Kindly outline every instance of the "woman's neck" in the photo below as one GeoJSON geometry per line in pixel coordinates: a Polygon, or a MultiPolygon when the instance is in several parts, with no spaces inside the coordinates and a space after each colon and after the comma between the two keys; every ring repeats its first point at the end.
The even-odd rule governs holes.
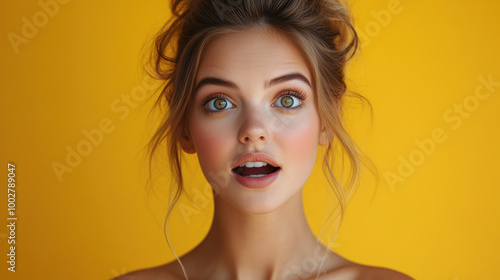
{"type": "MultiPolygon", "coordinates": [[[[285,274],[292,278],[304,278],[316,272],[307,267],[319,267],[321,260],[325,251],[329,251],[326,247],[319,243],[310,229],[306,219],[302,202],[302,193],[299,192],[273,212],[262,214],[249,214],[238,211],[219,197],[214,198],[214,220],[208,235],[198,247],[192,251],[190,259],[200,261],[204,258],[203,266],[211,268],[206,272],[210,279],[284,279],[285,274]]],[[[190,262],[192,265],[198,261],[190,262]]]]}

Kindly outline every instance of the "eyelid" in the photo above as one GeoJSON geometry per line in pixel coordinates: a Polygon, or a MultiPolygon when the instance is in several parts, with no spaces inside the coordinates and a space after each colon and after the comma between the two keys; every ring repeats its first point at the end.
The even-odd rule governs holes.
{"type": "Polygon", "coordinates": [[[211,100],[217,99],[219,98],[224,99],[231,103],[234,106],[236,106],[232,100],[232,99],[225,95],[226,94],[219,93],[215,93],[207,96],[201,100],[201,104],[202,106],[206,106],[211,100]]]}
{"type": "Polygon", "coordinates": [[[286,91],[282,91],[279,95],[278,98],[285,96],[292,96],[296,97],[302,101],[306,99],[307,97],[302,91],[298,90],[284,90],[286,91]]]}

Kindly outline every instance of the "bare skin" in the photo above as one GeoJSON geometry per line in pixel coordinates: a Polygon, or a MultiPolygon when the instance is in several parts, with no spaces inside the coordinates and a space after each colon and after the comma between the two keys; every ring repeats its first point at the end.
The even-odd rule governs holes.
{"type": "MultiPolygon", "coordinates": [[[[232,213],[235,215],[216,215],[209,233],[199,246],[180,258],[191,280],[227,280],[231,279],[250,280],[258,279],[315,280],[317,270],[311,270],[311,260],[318,268],[325,249],[327,254],[321,270],[325,274],[317,279],[328,280],[413,280],[409,276],[396,271],[385,268],[369,266],[358,264],[344,258],[332,251],[328,250],[321,244],[317,244],[316,239],[307,225],[301,202],[302,197],[300,193],[289,201],[290,205],[284,205],[282,211],[287,211],[287,215],[275,214],[280,217],[279,221],[255,220],[251,221],[240,213],[232,213]],[[251,235],[242,233],[249,230],[247,223],[259,223],[259,229],[256,233],[251,235]],[[227,225],[232,223],[233,219],[247,219],[243,222],[234,222],[235,228],[228,229],[227,225]],[[276,227],[283,229],[289,226],[290,230],[280,230],[280,235],[276,234],[276,227]],[[256,236],[269,236],[265,239],[255,240],[256,236]],[[268,268],[260,270],[256,267],[263,267],[268,268]],[[279,256],[286,256],[282,261],[279,256]],[[301,228],[303,232],[296,231],[301,228]]],[[[175,260],[165,265],[134,271],[113,280],[185,280],[180,264],[175,260]]],[[[224,203],[216,201],[216,207],[225,207],[219,205],[224,203]]]]}
{"type": "MultiPolygon", "coordinates": [[[[189,132],[185,135],[182,145],[185,152],[198,154],[200,165],[205,175],[220,172],[230,172],[232,162],[243,153],[264,152],[274,157],[281,166],[280,177],[269,186],[257,190],[243,186],[232,179],[227,185],[214,187],[217,193],[214,199],[214,219],[208,234],[199,245],[180,259],[190,280],[257,280],[262,279],[283,280],[316,279],[317,271],[324,274],[318,279],[353,280],[376,279],[412,280],[409,276],[389,269],[360,265],[344,258],[319,243],[309,227],[303,208],[302,189],[312,170],[318,145],[324,145],[329,142],[320,126],[319,116],[314,105],[315,96],[310,84],[303,79],[286,81],[278,86],[265,87],[271,78],[292,72],[300,73],[311,82],[311,74],[306,63],[294,44],[270,30],[256,28],[219,38],[207,46],[198,71],[196,81],[208,76],[230,81],[238,86],[238,90],[220,85],[209,85],[196,93],[195,104],[191,106],[189,132]],[[223,98],[235,105],[216,114],[205,114],[197,103],[214,92],[224,94],[223,98]],[[305,97],[300,103],[300,109],[286,111],[276,106],[281,93],[288,90],[300,90],[305,97]],[[276,121],[273,126],[268,120],[276,121]]],[[[131,272],[114,280],[125,280],[186,279],[179,264],[176,260],[164,265],[131,272]]]]}

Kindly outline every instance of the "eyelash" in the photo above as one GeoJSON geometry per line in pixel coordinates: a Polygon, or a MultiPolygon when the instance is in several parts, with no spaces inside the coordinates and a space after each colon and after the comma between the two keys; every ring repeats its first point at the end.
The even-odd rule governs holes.
{"type": "MultiPolygon", "coordinates": [[[[210,95],[206,97],[201,101],[201,105],[205,113],[210,114],[215,114],[222,113],[226,110],[217,111],[213,111],[207,108],[207,104],[211,101],[219,98],[224,99],[230,102],[226,96],[222,94],[218,93],[220,94],[216,94],[210,95]]],[[[301,91],[288,90],[281,92],[278,97],[277,100],[282,97],[287,96],[293,96],[297,98],[302,101],[306,100],[306,95],[301,91]]],[[[301,104],[295,107],[289,108],[278,106],[273,105],[271,106],[279,108],[291,112],[289,111],[294,111],[302,108],[303,104],[301,102],[301,104]]]]}

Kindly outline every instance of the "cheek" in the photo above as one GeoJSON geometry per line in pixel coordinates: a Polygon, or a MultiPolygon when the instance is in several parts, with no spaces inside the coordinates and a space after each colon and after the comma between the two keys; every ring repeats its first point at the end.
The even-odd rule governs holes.
{"type": "Polygon", "coordinates": [[[230,129],[221,129],[221,126],[212,126],[203,122],[191,122],[191,134],[202,169],[211,168],[212,170],[224,167],[220,165],[227,164],[227,156],[232,146],[231,141],[232,137],[230,129]]]}
{"type": "Polygon", "coordinates": [[[286,146],[288,151],[293,151],[301,157],[308,155],[307,151],[315,150],[317,149],[319,137],[319,120],[317,116],[312,112],[308,117],[303,117],[296,120],[290,123],[282,132],[278,132],[281,141],[281,145],[286,146]]]}
{"type": "Polygon", "coordinates": [[[279,142],[286,160],[289,165],[290,171],[296,175],[301,174],[304,176],[308,177],[313,168],[316,159],[319,136],[319,119],[313,112],[309,117],[303,118],[292,123],[285,128],[282,132],[278,132],[279,142]]]}

